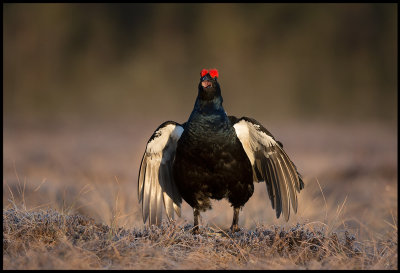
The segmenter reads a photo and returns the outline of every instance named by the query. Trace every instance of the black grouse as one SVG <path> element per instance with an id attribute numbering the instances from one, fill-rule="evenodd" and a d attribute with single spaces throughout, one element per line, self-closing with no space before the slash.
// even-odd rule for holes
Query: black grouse
<path id="1" fill-rule="evenodd" d="M 218 71 L 214 69 L 207 70 L 203 68 L 198 87 L 198 95 L 192 112 L 187 122 L 180 124 L 173 121 L 167 121 L 160 125 L 149 139 L 140 166 L 138 181 L 138 198 L 142 205 L 142 212 L 144 223 L 149 218 L 149 224 L 161 224 L 163 206 L 169 219 L 174 219 L 174 210 L 180 217 L 180 209 L 183 198 L 194 210 L 194 232 L 198 233 L 200 211 L 211 209 L 210 199 L 218 200 L 225 198 L 230 202 L 233 208 L 233 221 L 231 227 L 231 231 L 238 231 L 239 209 L 244 206 L 254 192 L 254 181 L 259 182 L 265 181 L 270 201 L 279 219 L 281 211 L 288 221 L 290 213 L 290 204 L 297 213 L 297 192 L 304 188 L 304 183 L 296 167 L 285 152 L 281 143 L 274 138 L 270 132 L 254 119 L 246 117 L 238 118 L 227 115 L 222 105 L 222 99 L 220 86 L 218 82 Z"/>

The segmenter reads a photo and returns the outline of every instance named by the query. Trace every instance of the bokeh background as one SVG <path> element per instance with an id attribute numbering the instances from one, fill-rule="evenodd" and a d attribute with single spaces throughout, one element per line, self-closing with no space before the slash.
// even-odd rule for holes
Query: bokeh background
<path id="1" fill-rule="evenodd" d="M 284 145 L 285 149 L 305 178 L 306 188 L 300 195 L 299 212 L 288 222 L 305 221 L 323 222 L 334 228 L 346 226 L 365 238 L 386 232 L 397 218 L 397 63 L 398 55 L 397 4 L 68 4 L 3 4 L 3 207 L 21 204 L 29 209 L 52 208 L 68 213 L 80 213 L 105 223 L 129 227 L 142 225 L 136 190 L 139 164 L 148 139 L 159 124 L 167 120 L 185 122 L 189 116 L 195 101 L 201 68 L 215 68 L 219 70 L 225 110 L 232 115 L 253 117 L 265 125 Z M 243 210 L 239 224 L 250 228 L 258 224 L 285 224 L 284 219 L 275 219 L 264 184 L 257 184 L 255 194 Z M 228 204 L 222 201 L 215 204 L 215 209 L 203 216 L 204 223 L 215 223 L 225 228 L 230 226 L 232 212 Z M 183 219 L 192 222 L 191 210 L 185 203 Z"/>
<path id="2" fill-rule="evenodd" d="M 186 119 L 193 106 L 200 69 L 217 67 L 220 71 L 220 78 L 227 111 L 231 113 L 290 118 L 326 118 L 395 120 L 397 110 L 397 9 L 395 4 L 5 4 L 3 12 L 4 80 L 4 113 L 6 118 L 69 118 L 73 116 L 98 119 L 126 117 L 132 121 L 137 115 L 157 118 L 161 115 L 181 121 Z"/>

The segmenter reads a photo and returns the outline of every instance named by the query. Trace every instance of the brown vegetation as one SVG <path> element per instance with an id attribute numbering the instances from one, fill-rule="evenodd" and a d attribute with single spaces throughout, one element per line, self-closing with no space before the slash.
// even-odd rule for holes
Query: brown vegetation
<path id="1" fill-rule="evenodd" d="M 375 124 L 332 125 L 303 123 L 294 125 L 268 126 L 282 142 L 304 176 L 306 186 L 299 197 L 299 209 L 287 223 L 282 219 L 276 219 L 263 183 L 256 184 L 254 195 L 240 213 L 241 232 L 233 234 L 224 232 L 230 225 L 232 210 L 228 203 L 223 201 L 213 203 L 213 210 L 202 214 L 201 234 L 195 237 L 190 231 L 193 219 L 191 208 L 183 202 L 183 215 L 173 223 L 164 222 L 161 228 L 143 226 L 136 190 L 138 165 L 147 139 L 146 132 L 152 132 L 151 124 L 141 126 L 141 132 L 123 124 L 55 127 L 41 127 L 29 125 L 9 127 L 4 131 L 3 200 L 3 269 L 97 269 L 101 268 L 124 269 L 296 269 L 397 269 L 397 191 L 396 134 L 394 129 Z M 346 131 L 346 137 L 340 136 Z M 282 128 L 278 133 L 275 128 Z"/>
<path id="2" fill-rule="evenodd" d="M 337 268 L 341 269 L 356 268 L 360 269 L 373 268 L 394 269 L 397 265 L 397 240 L 381 241 L 371 245 L 355 241 L 355 237 L 346 231 L 342 234 L 327 233 L 324 225 L 312 224 L 298 224 L 287 230 L 276 226 L 259 226 L 252 230 L 243 229 L 235 234 L 210 227 L 203 227 L 200 235 L 192 235 L 190 224 L 182 225 L 165 221 L 160 228 L 154 226 L 137 229 L 113 229 L 105 225 L 94 223 L 93 219 L 78 215 L 63 215 L 51 210 L 28 211 L 15 208 L 3 211 L 3 255 L 4 268 L 23 269 L 96 269 L 100 268 L 113 269 L 240 269 L 283 268 L 309 269 L 320 268 Z"/>

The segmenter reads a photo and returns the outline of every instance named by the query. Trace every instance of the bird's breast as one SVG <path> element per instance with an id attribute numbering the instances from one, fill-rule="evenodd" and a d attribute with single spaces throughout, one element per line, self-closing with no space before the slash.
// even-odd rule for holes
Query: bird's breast
<path id="1" fill-rule="evenodd" d="M 200 122 L 195 122 L 187 124 L 178 142 L 176 152 L 173 168 L 175 182 L 183 197 L 189 204 L 195 204 L 194 200 L 203 199 L 198 196 L 210 197 L 218 200 L 227 196 L 231 190 L 244 183 L 251 184 L 252 180 L 251 166 L 240 143 L 232 126 L 227 122 L 205 122 L 204 119 Z"/>
<path id="2" fill-rule="evenodd" d="M 216 149 L 221 148 L 231 143 L 235 140 L 235 133 L 234 128 L 230 126 L 229 121 L 222 119 L 218 117 L 214 119 L 203 119 L 198 121 L 194 121 L 188 124 L 181 138 L 183 140 L 180 142 L 186 142 L 186 145 L 189 145 L 193 147 L 199 147 Z"/>

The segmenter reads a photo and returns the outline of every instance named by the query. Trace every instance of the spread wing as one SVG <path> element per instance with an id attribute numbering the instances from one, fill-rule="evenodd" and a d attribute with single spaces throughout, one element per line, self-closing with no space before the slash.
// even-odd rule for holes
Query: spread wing
<path id="1" fill-rule="evenodd" d="M 163 206 L 169 219 L 174 219 L 174 210 L 180 217 L 182 199 L 174 182 L 172 172 L 172 165 L 175 155 L 177 143 L 184 129 L 180 124 L 172 121 L 167 121 L 160 125 L 150 138 L 147 144 L 146 149 L 141 162 L 138 179 L 138 198 L 142 205 L 142 212 L 144 224 L 149 218 L 149 223 L 157 225 L 161 224 L 162 216 L 162 208 Z"/>
<path id="2" fill-rule="evenodd" d="M 298 172 L 296 167 L 283 149 L 282 145 L 279 141 L 275 140 L 271 133 L 255 120 L 250 118 L 244 117 L 238 119 L 232 116 L 229 117 L 239 139 L 252 165 L 253 171 L 253 177 L 255 181 L 260 182 L 265 181 L 268 193 L 272 206 L 276 211 L 277 219 L 283 210 L 286 221 L 289 219 L 290 211 L 290 203 L 295 212 L 297 212 L 298 201 L 296 192 L 298 192 L 305 187 L 301 176 Z"/>

